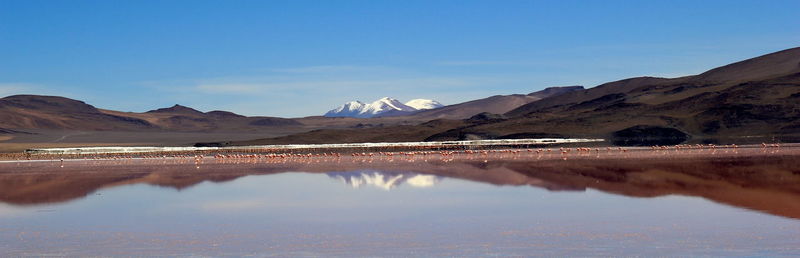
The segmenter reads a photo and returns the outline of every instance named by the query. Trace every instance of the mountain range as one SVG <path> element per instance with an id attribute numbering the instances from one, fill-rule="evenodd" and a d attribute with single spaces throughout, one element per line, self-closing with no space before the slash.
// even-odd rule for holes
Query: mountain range
<path id="1" fill-rule="evenodd" d="M 336 129 L 319 130 L 287 136 L 229 143 L 234 145 L 253 144 L 353 142 L 388 141 L 414 141 L 548 137 L 582 137 L 603 138 L 620 145 L 672 144 L 687 141 L 711 143 L 726 142 L 800 141 L 800 48 L 792 48 L 712 69 L 697 75 L 675 78 L 637 77 L 607 83 L 591 88 L 574 90 L 522 104 L 504 113 L 481 113 L 465 119 L 434 119 L 420 124 L 346 130 Z M 412 115 L 419 116 L 437 111 L 433 110 Z M 658 140 L 668 138 L 664 143 Z"/>
<path id="2" fill-rule="evenodd" d="M 588 88 L 578 86 L 554 87 L 528 94 L 500 95 L 441 107 L 436 101 L 416 100 L 403 103 L 391 98 L 384 98 L 372 103 L 350 102 L 322 116 L 298 118 L 248 117 L 224 111 L 203 112 L 180 105 L 139 113 L 100 109 L 81 101 L 55 96 L 17 95 L 0 99 L 0 140 L 16 137 L 24 138 L 31 132 L 39 133 L 43 130 L 55 131 L 188 132 L 225 132 L 241 136 L 242 132 L 264 134 L 262 139 L 218 142 L 214 145 L 412 141 L 549 137 L 595 137 L 608 139 L 617 144 L 637 143 L 634 138 L 670 138 L 678 142 L 689 141 L 710 142 L 729 140 L 733 142 L 800 139 L 800 48 L 792 48 L 730 64 L 695 75 L 675 78 L 637 77 L 615 81 Z M 105 142 L 98 138 L 92 143 Z"/>
<path id="3" fill-rule="evenodd" d="M 365 118 L 382 117 L 408 115 L 423 110 L 428 110 L 442 107 L 443 105 L 437 101 L 425 99 L 416 99 L 403 103 L 396 99 L 388 97 L 385 97 L 368 104 L 363 103 L 359 101 L 354 101 L 348 102 L 324 114 L 325 117 L 346 117 Z"/>
<path id="4" fill-rule="evenodd" d="M 447 106 L 436 109 L 422 111 L 413 114 L 414 117 L 423 120 L 446 119 L 466 119 L 475 115 L 486 112 L 486 113 L 501 114 L 505 113 L 523 105 L 546 98 L 555 96 L 572 91 L 583 90 L 584 86 L 563 86 L 561 87 L 549 87 L 543 90 L 527 94 L 497 95 L 485 98 Z"/>
<path id="5" fill-rule="evenodd" d="M 268 117 L 248 117 L 225 111 L 217 111 L 203 112 L 180 105 L 148 111 L 143 113 L 127 112 L 99 109 L 82 101 L 57 96 L 15 95 L 0 99 L 0 128 L 67 130 L 143 131 L 202 131 L 225 130 L 244 130 L 267 126 L 298 126 L 303 124 L 291 119 Z"/>

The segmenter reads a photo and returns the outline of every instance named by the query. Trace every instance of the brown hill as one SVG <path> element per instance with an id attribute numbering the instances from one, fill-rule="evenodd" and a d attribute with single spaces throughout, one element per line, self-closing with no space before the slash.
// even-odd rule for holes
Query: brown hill
<path id="1" fill-rule="evenodd" d="M 722 138 L 729 142 L 789 140 L 800 139 L 800 48 L 794 48 L 754 58 L 713 69 L 698 75 L 674 78 L 637 77 L 603 84 L 589 89 L 574 90 L 525 104 L 507 112 L 503 116 L 469 119 L 459 122 L 439 122 L 401 128 L 393 127 L 310 132 L 288 137 L 250 141 L 245 143 L 260 143 L 283 142 L 290 139 L 296 143 L 330 142 L 346 135 L 349 141 L 374 141 L 448 140 L 490 138 L 513 138 L 556 134 L 567 137 L 596 137 L 610 139 L 616 144 L 675 144 L 691 138 L 695 141 L 716 141 Z M 438 112 L 454 111 L 458 118 L 464 118 L 471 106 L 486 107 L 482 102 L 499 103 L 506 101 L 515 104 L 514 99 L 525 98 L 518 95 L 493 97 L 417 114 L 409 117 L 437 117 Z M 412 136 L 396 133 L 407 131 L 420 133 Z"/>
<path id="2" fill-rule="evenodd" d="M 592 88 L 568 92 L 552 98 L 544 100 L 529 103 L 518 107 L 505 113 L 510 116 L 516 116 L 524 114 L 547 107 L 560 106 L 579 103 L 596 99 L 613 94 L 628 91 L 641 85 L 646 84 L 659 84 L 668 82 L 673 80 L 664 78 L 648 77 L 637 77 L 613 82 L 606 83 Z"/>
<path id="3" fill-rule="evenodd" d="M 442 119 L 431 121 L 417 125 L 400 125 L 392 126 L 363 128 L 321 129 L 314 130 L 307 132 L 272 138 L 258 139 L 246 141 L 241 141 L 210 143 L 199 143 L 195 146 L 223 146 L 232 145 L 236 146 L 249 145 L 280 144 L 313 143 L 346 143 L 369 142 L 408 141 L 424 141 L 430 136 L 442 131 L 465 126 L 467 123 L 460 120 L 446 120 Z"/>
<path id="4" fill-rule="evenodd" d="M 252 131 L 271 126 L 303 126 L 299 122 L 289 119 L 269 117 L 248 117 L 225 111 L 213 111 L 204 113 L 191 108 L 179 105 L 150 111 L 143 113 L 126 112 L 98 109 L 93 106 L 80 101 L 62 97 L 30 95 L 16 95 L 0 99 L 0 128 L 21 129 L 77 130 L 94 131 L 98 130 L 129 131 L 177 131 L 181 132 L 212 131 Z"/>
<path id="5" fill-rule="evenodd" d="M 177 104 L 173 106 L 168 108 L 162 108 L 154 110 L 148 111 L 145 113 L 158 113 L 179 114 L 200 115 L 204 113 L 199 111 L 192 108 L 191 108 Z"/>
<path id="6" fill-rule="evenodd" d="M 205 132 L 228 131 L 257 131 L 265 129 L 265 127 L 284 126 L 303 126 L 303 124 L 292 119 L 259 116 L 249 117 L 225 111 L 212 111 L 204 113 L 191 108 L 179 105 L 173 107 L 154 110 L 143 113 L 128 113 L 106 110 L 104 112 L 117 115 L 134 117 L 148 121 L 157 126 L 161 129 L 171 131 L 201 131 Z"/>
<path id="7" fill-rule="evenodd" d="M 414 119 L 426 120 L 441 119 L 465 119 L 484 112 L 498 114 L 502 114 L 521 106 L 535 101 L 569 92 L 583 89 L 583 86 L 566 86 L 564 87 L 551 87 L 525 95 L 521 94 L 505 95 L 498 95 L 485 98 L 447 106 L 440 108 L 418 112 L 411 115 Z"/>
<path id="8" fill-rule="evenodd" d="M 66 98 L 53 96 L 18 95 L 0 98 L 0 127 L 6 128 L 69 129 L 104 130 L 149 130 L 157 127 L 144 120 L 131 117 L 104 113 L 100 110 L 83 102 Z"/>
<path id="9" fill-rule="evenodd" d="M 738 83 L 755 80 L 760 80 L 786 76 L 787 75 L 797 73 L 800 68 L 800 47 L 776 52 L 742 61 L 716 68 L 692 77 L 691 80 L 695 82 L 726 83 Z"/>
<path id="10" fill-rule="evenodd" d="M 557 130 L 575 135 L 588 135 L 606 137 L 612 132 L 639 125 L 675 128 L 696 137 L 749 137 L 756 136 L 767 137 L 799 134 L 800 130 L 800 54 L 800 48 L 793 48 L 739 62 L 710 70 L 698 75 L 671 79 L 642 77 L 607 83 L 591 89 L 572 92 L 525 105 L 505 114 L 513 119 L 490 125 L 481 125 L 468 131 L 499 134 L 532 131 L 544 131 Z"/>
<path id="11" fill-rule="evenodd" d="M 280 127 L 298 127 L 291 132 L 307 132 L 290 136 L 233 143 L 238 144 L 267 143 L 298 143 L 443 140 L 451 139 L 511 138 L 560 135 L 565 137 L 646 138 L 669 137 L 679 139 L 735 138 L 739 139 L 800 137 L 800 48 L 793 48 L 719 67 L 697 75 L 677 78 L 640 77 L 611 82 L 587 89 L 578 86 L 553 88 L 526 95 L 495 96 L 404 116 L 368 119 L 311 117 L 296 119 L 268 117 L 248 117 L 224 111 L 201 112 L 181 105 L 139 113 L 104 110 L 79 101 L 61 97 L 26 95 L 11 96 L 0 99 L 0 127 L 16 132 L 23 129 L 137 131 L 214 132 L 264 132 Z"/>
<path id="12" fill-rule="evenodd" d="M 746 60 L 713 69 L 698 75 L 670 79 L 650 77 L 638 77 L 607 83 L 593 88 L 569 93 L 545 100 L 525 105 L 508 112 L 507 115 L 514 116 L 519 116 L 549 108 L 579 104 L 615 94 L 625 94 L 632 103 L 658 104 L 681 99 L 708 92 L 718 92 L 736 85 L 752 81 L 762 81 L 789 76 L 800 73 L 800 48 L 793 48 Z"/>

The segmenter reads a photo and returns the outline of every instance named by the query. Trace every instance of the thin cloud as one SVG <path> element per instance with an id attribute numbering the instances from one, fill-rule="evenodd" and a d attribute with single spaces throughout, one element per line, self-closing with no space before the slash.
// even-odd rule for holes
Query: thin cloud
<path id="1" fill-rule="evenodd" d="M 444 61 L 436 63 L 436 65 L 445 66 L 520 66 L 537 65 L 540 64 L 535 62 L 519 61 L 489 61 L 483 60 L 485 61 L 475 60 L 466 60 L 462 61 Z"/>
<path id="2" fill-rule="evenodd" d="M 205 83 L 194 86 L 197 91 L 212 94 L 262 94 L 267 95 L 283 91 L 290 91 L 294 92 L 304 90 L 340 92 L 344 91 L 353 90 L 408 89 L 412 90 L 421 87 L 428 89 L 434 89 L 458 87 L 476 86 L 488 80 L 486 78 L 466 77 L 431 77 L 427 78 L 405 78 L 378 80 L 333 80 L 274 82 L 252 83 L 238 83 L 234 82 L 226 83 Z"/>
<path id="3" fill-rule="evenodd" d="M 443 103 L 455 103 L 498 94 L 520 93 L 516 88 L 531 82 L 531 76 L 512 76 L 505 74 L 474 75 L 470 74 L 444 75 L 394 67 L 351 65 L 353 66 L 312 66 L 269 70 L 258 76 L 232 76 L 164 81 L 150 81 L 139 84 L 161 92 L 173 99 L 181 98 L 185 104 L 208 109 L 223 109 L 247 115 L 292 116 L 318 115 L 347 101 L 358 100 L 368 101 L 388 96 L 403 100 L 418 98 L 435 99 Z M 203 101 L 213 97 L 214 102 Z"/>
<path id="4" fill-rule="evenodd" d="M 366 72 L 381 72 L 398 71 L 398 69 L 393 68 L 385 66 L 369 66 L 347 65 L 323 65 L 321 66 L 308 66 L 304 67 L 284 68 L 270 69 L 270 71 L 280 73 L 309 73 L 313 74 L 328 73 L 348 73 L 359 72 L 357 73 Z"/>
<path id="5" fill-rule="evenodd" d="M 272 95 L 283 92 L 298 92 L 300 91 L 349 93 L 346 91 L 362 91 L 406 92 L 427 91 L 442 89 L 451 90 L 457 88 L 461 90 L 468 90 L 475 87 L 486 86 L 494 87 L 512 81 L 519 81 L 520 78 L 512 78 L 507 76 L 433 75 L 412 70 L 386 66 L 336 65 L 338 66 L 314 66 L 272 69 L 266 74 L 259 76 L 234 76 L 177 80 L 165 81 L 151 81 L 139 83 L 141 85 L 168 92 L 243 95 Z"/>

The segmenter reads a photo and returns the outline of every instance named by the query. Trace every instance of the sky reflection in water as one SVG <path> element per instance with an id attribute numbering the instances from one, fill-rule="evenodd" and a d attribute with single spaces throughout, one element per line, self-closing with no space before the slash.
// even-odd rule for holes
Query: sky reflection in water
<path id="1" fill-rule="evenodd" d="M 0 252 L 4 255 L 161 255 L 194 254 L 217 255 L 274 254 L 290 256 L 303 255 L 527 255 L 790 255 L 800 253 L 800 220 L 791 216 L 793 210 L 772 212 L 719 204 L 737 202 L 716 196 L 725 191 L 710 189 L 712 201 L 687 192 L 650 198 L 629 197 L 650 194 L 635 191 L 635 183 L 623 182 L 619 191 L 603 185 L 581 189 L 578 185 L 550 184 L 559 180 L 542 181 L 542 169 L 532 171 L 513 169 L 521 164 L 510 161 L 496 166 L 472 166 L 513 179 L 509 171 L 521 172 L 529 181 L 510 180 L 502 183 L 490 179 L 476 180 L 479 176 L 460 166 L 470 162 L 414 166 L 429 172 L 449 167 L 453 174 L 424 174 L 393 165 L 400 170 L 382 169 L 360 165 L 361 169 L 352 169 L 348 166 L 333 167 L 330 171 L 278 172 L 255 169 L 224 180 L 214 180 L 218 174 L 202 174 L 200 183 L 185 184 L 171 171 L 191 171 L 194 166 L 180 165 L 133 175 L 123 170 L 100 175 L 85 171 L 85 177 L 112 177 L 85 196 L 59 201 L 49 196 L 33 199 L 20 198 L 26 194 L 3 191 L 4 204 L 0 204 Z M 92 181 L 67 182 L 25 170 L 22 174 L 1 174 L 0 181 L 18 180 L 16 185 L 50 186 L 57 191 L 59 182 L 70 185 L 69 189 L 85 187 Z M 790 189 L 765 189 L 769 191 L 789 193 L 789 199 L 798 195 Z M 20 189 L 29 195 L 42 194 L 32 188 Z M 665 177 L 677 180 L 688 175 L 678 173 Z M 762 192 L 741 192 L 744 199 Z M 724 183 L 737 182 L 735 177 L 715 181 Z M 640 174 L 652 177 L 646 164 Z M 599 182 L 603 176 L 595 176 L 595 184 L 612 182 Z M 713 175 L 736 174 L 726 170 Z M 751 163 L 745 167 L 756 168 L 759 164 Z M 666 189 L 652 182 L 654 189 Z M 624 174 L 630 182 L 634 174 Z M 211 171 L 224 170 L 222 165 Z M 693 162 L 694 169 L 703 167 Z"/>

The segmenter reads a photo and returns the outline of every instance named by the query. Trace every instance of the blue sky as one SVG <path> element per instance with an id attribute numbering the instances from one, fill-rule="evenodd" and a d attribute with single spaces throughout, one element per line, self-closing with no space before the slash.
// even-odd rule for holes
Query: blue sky
<path id="1" fill-rule="evenodd" d="M 371 101 L 387 95 L 405 101 L 415 98 L 431 98 L 450 104 L 498 94 L 526 93 L 557 85 L 582 85 L 590 87 L 609 81 L 644 75 L 672 77 L 699 73 L 720 65 L 800 45 L 800 1 L 407 1 L 75 1 L 0 0 L 0 95 L 27 94 L 59 95 L 79 99 L 101 108 L 139 112 L 180 103 L 203 111 L 228 110 L 243 114 L 292 117 L 318 115 L 348 100 Z"/>

